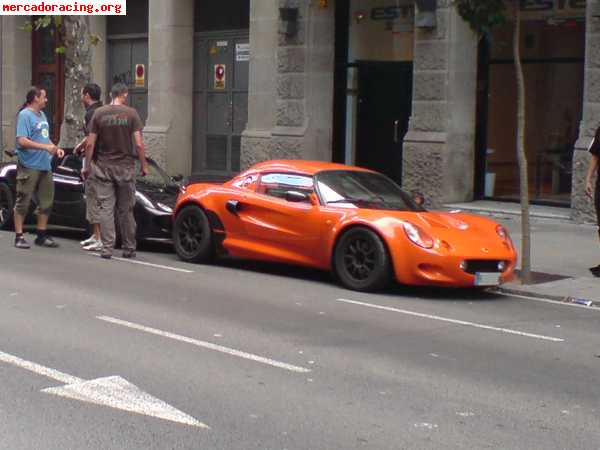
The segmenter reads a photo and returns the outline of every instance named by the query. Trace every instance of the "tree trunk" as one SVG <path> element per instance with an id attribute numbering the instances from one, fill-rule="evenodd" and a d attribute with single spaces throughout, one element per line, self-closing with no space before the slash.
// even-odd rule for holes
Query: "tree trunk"
<path id="1" fill-rule="evenodd" d="M 520 1 L 514 1 L 515 21 L 513 44 L 514 56 L 518 89 L 517 102 L 517 140 L 516 145 L 519 171 L 522 231 L 521 262 L 521 280 L 523 284 L 527 284 L 531 283 L 531 257 L 529 207 L 529 193 L 528 170 L 525 142 L 526 115 L 526 110 L 525 83 L 520 53 L 520 30 L 521 26 L 520 13 Z"/>
<path id="2" fill-rule="evenodd" d="M 81 101 L 81 91 L 86 84 L 90 82 L 92 73 L 91 58 L 91 52 L 92 42 L 89 30 L 88 18 L 84 16 L 63 16 L 63 43 L 65 50 L 65 85 L 64 118 L 61 128 L 59 147 L 64 148 L 72 148 L 83 138 L 83 127 L 85 111 Z"/>

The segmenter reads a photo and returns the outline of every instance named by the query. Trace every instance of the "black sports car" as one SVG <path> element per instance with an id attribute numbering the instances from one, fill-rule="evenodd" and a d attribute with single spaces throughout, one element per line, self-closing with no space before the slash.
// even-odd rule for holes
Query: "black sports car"
<path id="1" fill-rule="evenodd" d="M 173 178 L 169 176 L 152 159 L 148 158 L 148 173 L 146 177 L 138 177 L 136 185 L 136 204 L 134 212 L 137 225 L 137 239 L 167 239 L 171 238 L 172 212 L 180 188 Z M 75 155 L 69 154 L 62 159 L 53 161 L 53 170 L 55 186 L 55 197 L 53 210 L 49 220 L 49 224 L 78 228 L 87 228 L 84 184 L 80 176 L 82 165 L 82 159 Z M 0 163 L 0 229 L 7 229 L 12 227 L 13 210 L 16 191 L 16 176 L 17 166 L 15 162 Z M 28 218 L 27 222 L 32 221 L 32 213 Z"/>

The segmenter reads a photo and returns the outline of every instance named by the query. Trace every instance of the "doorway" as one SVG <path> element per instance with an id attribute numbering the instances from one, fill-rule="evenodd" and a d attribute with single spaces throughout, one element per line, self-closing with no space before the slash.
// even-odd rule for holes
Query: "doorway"
<path id="1" fill-rule="evenodd" d="M 413 67 L 412 62 L 357 62 L 358 74 L 358 94 L 356 140 L 356 164 L 383 173 L 400 185 L 402 181 L 402 147 L 412 109 L 412 89 Z"/>

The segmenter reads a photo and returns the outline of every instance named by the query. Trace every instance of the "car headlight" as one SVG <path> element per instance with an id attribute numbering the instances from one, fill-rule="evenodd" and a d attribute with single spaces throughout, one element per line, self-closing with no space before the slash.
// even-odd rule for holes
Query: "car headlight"
<path id="1" fill-rule="evenodd" d="M 171 213 L 173 212 L 173 209 L 169 206 L 159 202 L 157 202 L 156 206 L 166 212 Z"/>
<path id="2" fill-rule="evenodd" d="M 409 222 L 403 222 L 403 227 L 406 234 L 410 241 L 419 246 L 426 249 L 431 249 L 434 245 L 434 241 L 432 237 L 419 227 Z"/>
<path id="3" fill-rule="evenodd" d="M 145 195 L 141 193 L 136 191 L 136 200 L 140 202 L 144 207 L 151 209 L 155 209 L 154 205 Z"/>

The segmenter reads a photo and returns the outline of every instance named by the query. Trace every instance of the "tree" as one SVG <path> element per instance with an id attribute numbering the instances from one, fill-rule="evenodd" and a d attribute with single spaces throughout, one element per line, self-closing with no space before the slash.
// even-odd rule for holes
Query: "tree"
<path id="1" fill-rule="evenodd" d="M 83 123 L 84 111 L 80 96 L 81 91 L 86 84 L 90 82 L 92 74 L 91 58 L 92 54 L 92 47 L 99 42 L 99 38 L 89 32 L 89 16 L 79 15 L 81 16 L 42 16 L 26 24 L 25 28 L 31 31 L 45 28 L 54 33 L 58 33 L 60 45 L 55 48 L 56 52 L 65 56 L 65 84 L 64 117 L 60 132 L 60 141 L 58 145 L 62 148 L 73 148 L 83 138 Z"/>
<path id="2" fill-rule="evenodd" d="M 521 15 L 520 0 L 454 0 L 458 12 L 462 17 L 480 37 L 487 36 L 498 26 L 507 22 L 510 13 L 514 20 L 513 51 L 517 84 L 517 127 L 516 146 L 519 171 L 522 232 L 521 259 L 521 281 L 525 284 L 531 283 L 531 236 L 529 210 L 529 187 L 525 141 L 526 118 L 525 113 L 525 82 L 520 53 Z"/>

